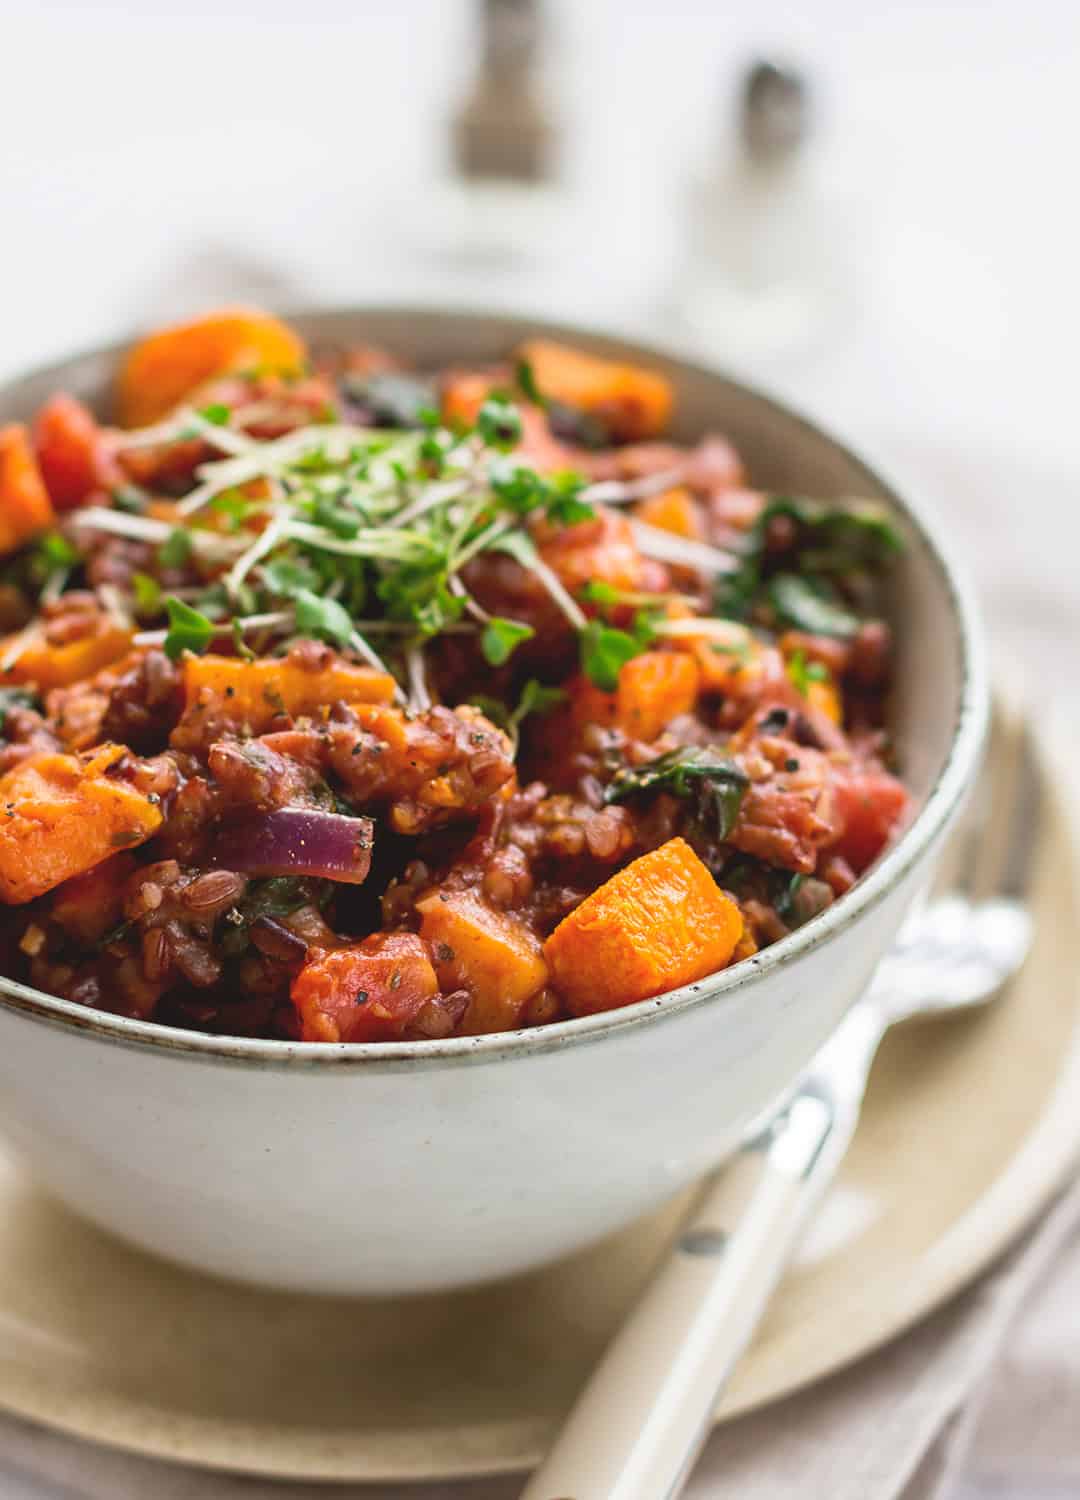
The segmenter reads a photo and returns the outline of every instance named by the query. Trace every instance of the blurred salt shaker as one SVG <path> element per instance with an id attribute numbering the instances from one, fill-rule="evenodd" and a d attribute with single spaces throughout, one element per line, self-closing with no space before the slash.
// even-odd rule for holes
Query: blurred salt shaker
<path id="1" fill-rule="evenodd" d="M 855 216 L 852 196 L 811 143 L 811 111 L 807 83 L 795 70 L 760 60 L 750 67 L 743 78 L 734 149 L 698 183 L 689 214 L 686 255 L 674 302 L 686 342 L 718 361 L 768 376 L 809 360 L 837 335 L 856 304 Z"/>
<path id="2" fill-rule="evenodd" d="M 557 133 L 541 89 L 540 60 L 544 18 L 539 0 L 479 0 L 481 44 L 479 68 L 468 94 L 450 123 L 451 172 L 424 197 L 423 254 L 432 267 L 487 297 L 501 288 L 519 289 L 531 279 L 539 279 L 565 249 L 567 208 L 554 174 Z"/>

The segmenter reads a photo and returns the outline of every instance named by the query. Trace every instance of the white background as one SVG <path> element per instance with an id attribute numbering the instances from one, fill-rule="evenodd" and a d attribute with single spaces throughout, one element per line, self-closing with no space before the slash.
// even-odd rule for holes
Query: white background
<path id="1" fill-rule="evenodd" d="M 981 576 L 996 639 L 1025 664 L 1031 692 L 1058 705 L 1074 693 L 1078 481 L 1080 9 L 1075 0 L 801 0 L 797 5 L 758 0 L 563 0 L 553 6 L 550 94 L 566 126 L 565 176 L 572 195 L 573 253 L 545 287 L 528 291 L 546 310 L 669 333 L 661 306 L 676 261 L 689 176 L 722 143 L 736 71 L 751 53 L 774 49 L 804 64 L 821 98 L 821 148 L 859 198 L 858 309 L 817 358 L 775 372 L 778 387 L 855 439 L 876 442 L 940 500 Z M 245 7 L 232 0 L 46 0 L 36 5 L 0 3 L 0 375 L 166 315 L 246 292 L 291 303 L 444 292 L 448 279 L 418 253 L 444 156 L 442 124 L 468 73 L 469 6 L 456 0 L 267 0 Z M 29 1476 L 5 1482 L 0 1457 L 0 1492 L 42 1500 L 49 1492 Z M 997 1476 L 1000 1487 L 974 1494 L 1028 1495 L 1017 1476 Z M 454 285 L 478 303 L 507 289 Z"/>

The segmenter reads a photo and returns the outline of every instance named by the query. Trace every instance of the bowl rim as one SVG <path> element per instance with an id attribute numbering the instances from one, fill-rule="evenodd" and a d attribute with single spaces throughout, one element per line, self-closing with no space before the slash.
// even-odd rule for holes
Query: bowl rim
<path id="1" fill-rule="evenodd" d="M 658 338 L 630 339 L 579 318 L 567 324 L 515 308 L 478 308 L 467 303 L 421 302 L 321 306 L 316 304 L 280 314 L 286 322 L 332 327 L 335 322 L 417 318 L 446 324 L 488 322 L 524 325 L 545 337 L 586 340 L 618 356 L 658 362 L 700 378 L 718 380 L 812 438 L 826 443 L 869 477 L 919 539 L 935 569 L 951 613 L 960 653 L 960 681 L 952 740 L 938 776 L 914 820 L 849 892 L 801 927 L 751 957 L 692 984 L 620 1008 L 531 1028 L 477 1036 L 380 1043 L 319 1043 L 216 1035 L 96 1011 L 0 975 L 0 1007 L 51 1027 L 125 1047 L 207 1062 L 290 1070 L 360 1068 L 381 1073 L 537 1056 L 599 1041 L 614 1034 L 669 1021 L 689 1008 L 722 998 L 734 989 L 750 987 L 826 943 L 879 904 L 918 863 L 960 806 L 980 759 L 989 717 L 990 695 L 987 656 L 979 611 L 967 573 L 922 502 L 901 493 L 880 465 L 794 407 Z M 85 361 L 117 359 L 131 342 L 126 339 L 53 360 L 0 382 L 0 402 L 26 384 L 47 381 Z"/>

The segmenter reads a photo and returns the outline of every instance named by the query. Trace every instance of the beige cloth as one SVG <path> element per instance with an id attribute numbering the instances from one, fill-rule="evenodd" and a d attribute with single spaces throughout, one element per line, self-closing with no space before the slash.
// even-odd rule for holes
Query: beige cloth
<path id="1" fill-rule="evenodd" d="M 686 1491 L 689 1500 L 948 1500 L 1017 1500 L 1011 1474 L 1025 1474 L 1024 1496 L 1053 1500 L 1080 1494 L 1080 1186 L 1074 1186 L 1028 1236 L 974 1287 L 901 1340 L 805 1393 L 716 1431 Z M 337 1494 L 363 1500 L 511 1500 L 521 1488 L 517 1478 L 438 1485 L 327 1486 L 271 1483 L 180 1468 L 90 1447 L 26 1423 L 0 1418 L 0 1495 L 9 1500 L 313 1500 Z M 962 1464 L 968 1477 L 958 1491 L 955 1480 Z"/>

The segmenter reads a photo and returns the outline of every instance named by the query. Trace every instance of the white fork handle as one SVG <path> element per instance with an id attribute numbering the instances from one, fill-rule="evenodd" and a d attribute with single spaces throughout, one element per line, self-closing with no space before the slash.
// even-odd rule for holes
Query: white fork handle
<path id="1" fill-rule="evenodd" d="M 750 1338 L 785 1268 L 808 1212 L 833 1177 L 847 1143 L 829 1137 L 848 1134 L 829 1101 L 812 1091 L 801 1092 L 757 1148 L 747 1148 L 711 1178 L 668 1258 L 596 1367 L 548 1456 L 527 1484 L 520 1500 L 671 1500 L 678 1494 L 708 1432 L 715 1402 Z"/>

